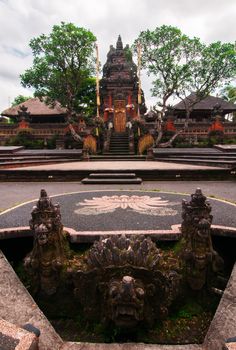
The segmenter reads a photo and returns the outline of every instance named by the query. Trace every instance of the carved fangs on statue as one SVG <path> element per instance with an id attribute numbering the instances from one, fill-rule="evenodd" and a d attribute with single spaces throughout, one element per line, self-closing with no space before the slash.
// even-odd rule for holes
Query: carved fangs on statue
<path id="1" fill-rule="evenodd" d="M 83 269 L 72 272 L 75 289 L 74 291 L 84 310 L 84 314 L 87 319 L 100 321 L 106 324 L 113 324 L 122 328 L 132 328 L 141 322 L 151 325 L 156 319 L 161 319 L 167 315 L 169 306 L 172 302 L 178 292 L 180 277 L 177 272 L 173 271 L 163 260 L 162 253 L 150 239 L 143 236 L 131 236 L 127 237 L 123 235 L 121 236 L 111 236 L 105 239 L 101 239 L 95 243 L 88 253 L 82 264 Z"/>

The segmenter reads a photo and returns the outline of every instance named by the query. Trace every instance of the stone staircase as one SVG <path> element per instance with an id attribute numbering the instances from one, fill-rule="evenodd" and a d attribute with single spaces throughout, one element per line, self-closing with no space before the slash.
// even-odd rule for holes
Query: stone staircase
<path id="1" fill-rule="evenodd" d="M 227 152 L 223 150 L 220 150 L 216 148 L 183 148 L 163 149 L 159 148 L 153 150 L 155 160 L 164 162 L 177 163 L 196 165 L 202 165 L 213 166 L 232 169 L 236 167 L 236 152 Z"/>
<path id="2" fill-rule="evenodd" d="M 129 136 L 128 131 L 120 133 L 114 132 L 111 134 L 109 151 L 105 152 L 101 155 L 95 155 L 90 156 L 90 160 L 97 161 L 121 161 L 119 160 L 126 161 L 136 161 L 145 160 L 146 158 L 145 156 L 135 155 L 134 152 L 132 154 L 129 150 Z"/>
<path id="3" fill-rule="evenodd" d="M 123 154 L 111 154 L 105 153 L 107 154 L 99 155 L 91 155 L 89 158 L 89 160 L 94 161 L 144 161 L 146 160 L 146 156 L 142 155 Z"/>
<path id="4" fill-rule="evenodd" d="M 79 149 L 75 150 L 43 150 L 45 149 L 37 150 L 28 150 L 20 149 L 14 152 L 6 151 L 0 149 L 0 169 L 4 169 L 20 167 L 49 164 L 66 163 L 66 162 L 81 161 L 82 157 L 82 150 Z"/>
<path id="5" fill-rule="evenodd" d="M 134 173 L 110 172 L 112 173 L 90 173 L 88 177 L 81 180 L 82 184 L 140 184 L 142 183 L 142 179 L 136 176 L 136 174 Z"/>
<path id="6" fill-rule="evenodd" d="M 111 135 L 110 142 L 110 146 L 109 153 L 112 154 L 117 155 L 125 154 L 125 155 L 129 154 L 129 137 L 128 132 L 116 133 L 118 132 L 113 132 Z"/>

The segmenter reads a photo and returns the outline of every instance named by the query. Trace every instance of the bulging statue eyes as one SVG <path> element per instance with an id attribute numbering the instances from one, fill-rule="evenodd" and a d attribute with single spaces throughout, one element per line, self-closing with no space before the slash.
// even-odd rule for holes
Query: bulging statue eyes
<path id="1" fill-rule="evenodd" d="M 111 287 L 109 291 L 109 295 L 112 297 L 114 297 L 118 295 L 118 290 L 119 292 L 118 286 L 115 285 L 111 286 Z"/>
<path id="2" fill-rule="evenodd" d="M 136 293 L 137 295 L 140 299 L 144 297 L 145 293 L 143 289 L 139 287 L 137 288 L 136 289 Z"/>

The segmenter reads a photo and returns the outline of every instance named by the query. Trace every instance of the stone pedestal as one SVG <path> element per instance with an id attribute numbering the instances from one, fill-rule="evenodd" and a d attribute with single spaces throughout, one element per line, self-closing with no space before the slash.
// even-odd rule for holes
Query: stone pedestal
<path id="1" fill-rule="evenodd" d="M 85 161 L 89 161 L 89 154 L 87 149 L 83 149 L 82 152 L 82 160 Z"/>
<path id="2" fill-rule="evenodd" d="M 153 148 L 149 148 L 147 151 L 146 161 L 147 160 L 153 160 L 154 159 L 154 155 Z"/>

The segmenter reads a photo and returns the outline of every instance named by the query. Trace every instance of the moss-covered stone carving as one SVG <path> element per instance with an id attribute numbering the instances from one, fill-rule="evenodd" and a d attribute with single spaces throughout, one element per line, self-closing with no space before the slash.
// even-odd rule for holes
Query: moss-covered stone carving
<path id="1" fill-rule="evenodd" d="M 53 205 L 51 200 L 47 195 L 46 191 L 42 189 L 40 195 L 39 199 L 31 214 L 32 218 L 30 221 L 30 227 L 33 232 L 34 237 L 33 250 L 26 257 L 24 263 L 25 268 L 31 277 L 34 294 L 39 291 L 48 295 L 51 295 L 55 293 L 59 284 L 61 271 L 66 261 L 66 256 L 65 249 L 66 241 L 63 232 L 63 227 L 61 220 L 60 208 L 58 204 Z"/>
<path id="2" fill-rule="evenodd" d="M 53 205 L 45 190 L 41 190 L 40 197 L 31 214 L 30 226 L 34 234 L 34 244 L 32 252 L 25 259 L 25 267 L 29 274 L 35 291 L 47 295 L 46 299 L 51 300 L 48 296 L 53 295 L 52 300 L 56 298 L 54 293 L 59 292 L 56 296 L 67 296 L 73 305 L 77 304 L 79 314 L 80 306 L 84 318 L 89 321 L 105 325 L 118 327 L 124 330 L 136 329 L 140 326 L 152 327 L 156 322 L 166 318 L 171 306 L 176 307 L 179 301 L 187 297 L 187 293 L 194 295 L 201 295 L 195 292 L 204 290 L 208 296 L 210 289 L 215 286 L 215 280 L 223 265 L 223 261 L 215 250 L 213 249 L 210 230 L 212 221 L 211 207 L 200 189 L 197 189 L 189 201 L 183 201 L 182 239 L 178 243 L 178 249 L 161 250 L 151 239 L 141 235 L 111 235 L 94 242 L 91 248 L 81 255 L 69 251 L 63 231 L 59 205 Z"/>
<path id="3" fill-rule="evenodd" d="M 219 273 L 223 266 L 223 261 L 216 251 L 213 249 L 210 230 L 212 221 L 211 206 L 199 187 L 191 197 L 190 201 L 183 200 L 182 205 L 182 218 L 183 216 L 182 229 L 183 238 L 182 242 L 183 246 L 182 252 L 182 256 L 185 266 L 185 277 L 191 289 L 196 290 L 200 290 L 205 287 L 210 288 L 218 272 Z"/>
<path id="4" fill-rule="evenodd" d="M 105 239 L 101 239 L 95 243 L 84 259 L 83 269 L 73 271 L 73 279 L 75 288 L 74 292 L 83 307 L 85 317 L 91 320 L 95 320 L 100 321 L 106 324 L 111 324 L 124 328 L 129 328 L 134 327 L 141 323 L 151 325 L 156 320 L 164 318 L 168 314 L 168 309 L 175 297 L 178 293 L 180 278 L 179 274 L 168 266 L 163 259 L 162 253 L 150 239 L 143 236 L 122 236 L 111 236 Z"/>

